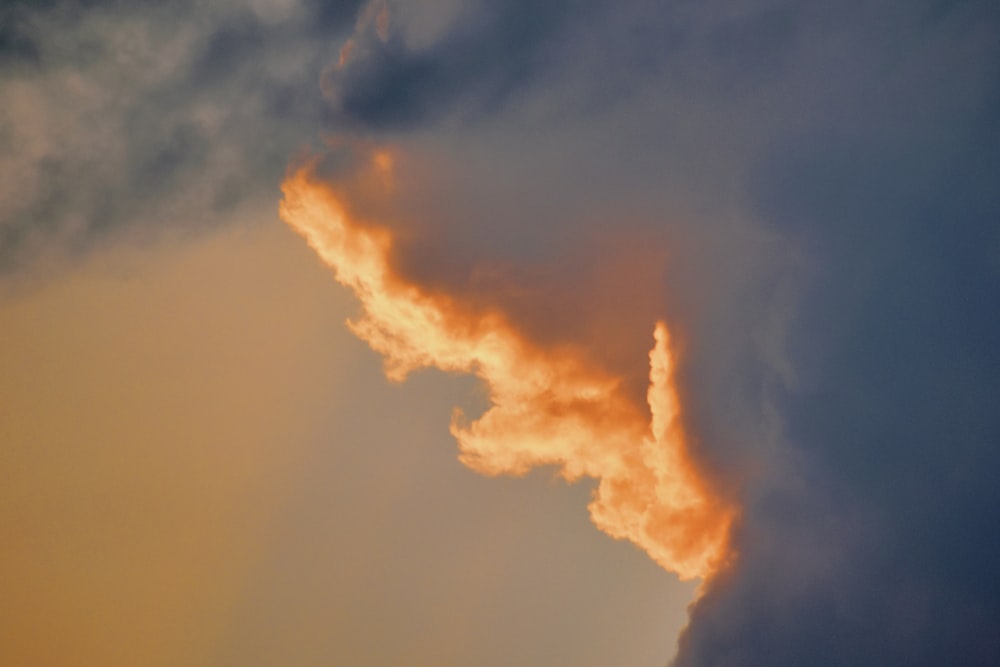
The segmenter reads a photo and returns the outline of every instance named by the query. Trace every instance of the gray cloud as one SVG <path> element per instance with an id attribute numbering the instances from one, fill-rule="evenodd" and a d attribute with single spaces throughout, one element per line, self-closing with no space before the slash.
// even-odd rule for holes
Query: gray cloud
<path id="1" fill-rule="evenodd" d="M 900 6 L 829 32 L 841 45 L 838 68 L 819 71 L 813 92 L 823 111 L 810 114 L 798 131 L 776 135 L 754 166 L 749 180 L 754 218 L 808 250 L 815 272 L 790 321 L 786 349 L 797 380 L 776 399 L 799 488 L 774 480 L 748 487 L 748 513 L 737 540 L 742 560 L 694 608 L 676 665 L 994 664 L 1000 657 L 1000 645 L 991 629 L 1000 623 L 1000 572 L 990 556 L 1000 545 L 989 526 L 997 521 L 1000 498 L 992 481 L 1000 468 L 1000 420 L 995 403 L 1000 357 L 990 342 L 1000 336 L 1000 267 L 997 263 L 999 199 L 992 184 L 1000 174 L 997 110 L 997 12 L 983 5 L 955 3 L 948 8 Z M 892 38 L 876 30 L 891 25 Z"/>
<path id="2" fill-rule="evenodd" d="M 359 2 L 215 3 L 209 11 L 187 1 L 166 3 L 60 2 L 7 4 L 0 21 L 0 80 L 6 101 L 0 115 L 0 138 L 5 148 L 0 159 L 0 272 L 36 267 L 45 254 L 77 254 L 110 237 L 143 229 L 190 233 L 222 221 L 233 207 L 257 199 L 272 206 L 290 154 L 314 141 L 325 102 L 316 93 L 321 69 L 335 57 L 339 43 L 352 27 Z"/>
<path id="3" fill-rule="evenodd" d="M 432 43 L 414 44 L 413 36 L 392 27 L 381 35 L 373 29 L 359 36 L 365 57 L 351 59 L 345 67 L 330 70 L 327 75 L 327 87 L 335 91 L 335 104 L 331 121 L 335 124 L 378 129 L 407 128 L 434 121 L 453 113 L 459 104 L 468 115 L 476 116 L 495 110 L 512 94 L 530 83 L 547 58 L 547 47 L 595 3 L 558 0 L 541 4 L 524 0 L 515 0 L 501 3 L 472 2 L 443 19 L 449 27 Z M 408 18 L 406 5 L 391 3 L 387 7 L 392 17 Z M 416 12 L 438 12 L 432 4 L 416 3 Z"/>

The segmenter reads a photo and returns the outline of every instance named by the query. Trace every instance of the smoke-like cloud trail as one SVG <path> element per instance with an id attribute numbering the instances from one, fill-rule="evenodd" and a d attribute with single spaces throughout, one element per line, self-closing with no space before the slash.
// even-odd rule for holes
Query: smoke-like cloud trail
<path id="1" fill-rule="evenodd" d="M 477 375 L 486 385 L 491 407 L 471 422 L 457 409 L 451 424 L 464 463 L 483 474 L 523 474 L 534 466 L 555 465 L 569 481 L 588 476 L 599 480 L 590 509 L 594 523 L 610 535 L 631 540 L 664 567 L 685 579 L 708 576 L 728 559 L 728 532 L 735 512 L 690 459 L 673 374 L 674 360 L 665 323 L 656 323 L 647 401 L 650 414 L 631 400 L 620 378 L 593 365 L 577 345 L 539 343 L 520 330 L 502 308 L 474 309 L 448 293 L 435 292 L 402 276 L 392 263 L 398 260 L 399 245 L 390 227 L 375 222 L 353 220 L 335 186 L 319 179 L 313 167 L 306 165 L 285 181 L 281 213 L 285 221 L 299 232 L 334 271 L 337 280 L 355 292 L 365 312 L 350 328 L 384 356 L 387 375 L 398 382 L 414 369 L 426 367 Z M 387 153 L 374 151 L 366 178 L 369 187 L 391 189 L 393 159 Z"/>

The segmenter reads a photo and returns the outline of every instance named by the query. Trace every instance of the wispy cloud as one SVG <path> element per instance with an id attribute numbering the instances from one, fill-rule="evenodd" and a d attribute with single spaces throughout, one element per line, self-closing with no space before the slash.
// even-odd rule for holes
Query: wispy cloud
<path id="1" fill-rule="evenodd" d="M 272 201 L 289 155 L 314 139 L 324 103 L 315 92 L 321 70 L 336 52 L 330 38 L 351 30 L 354 12 L 344 3 L 335 13 L 321 3 L 216 3 L 211 11 L 196 11 L 195 3 L 96 3 L 54 2 L 40 8 L 28 3 L 13 3 L 0 10 L 6 37 L 0 40 L 0 85 L 5 91 L 0 126 L 0 270 L 9 276 L 16 269 L 38 268 L 44 257 L 64 260 L 120 235 L 195 233 L 228 218 L 230 210 L 249 200 Z M 183 231 L 177 221 L 190 220 Z"/>

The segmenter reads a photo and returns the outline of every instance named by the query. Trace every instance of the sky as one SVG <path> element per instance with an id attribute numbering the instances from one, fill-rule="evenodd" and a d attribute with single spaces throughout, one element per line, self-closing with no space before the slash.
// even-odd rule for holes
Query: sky
<path id="1" fill-rule="evenodd" d="M 996 3 L 981 0 L 856 2 L 575 0 L 248 0 L 144 2 L 11 1 L 0 12 L 0 662 L 5 664 L 392 665 L 994 665 L 1000 662 L 1000 489 L 1000 16 Z"/>

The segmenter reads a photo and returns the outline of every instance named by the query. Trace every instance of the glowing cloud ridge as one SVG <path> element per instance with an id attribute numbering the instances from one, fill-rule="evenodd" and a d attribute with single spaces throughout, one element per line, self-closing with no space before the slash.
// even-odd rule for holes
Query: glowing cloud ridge
<path id="1" fill-rule="evenodd" d="M 655 345 L 650 354 L 649 415 L 623 392 L 621 380 L 597 368 L 574 346 L 540 346 L 519 333 L 501 310 L 473 310 L 451 297 L 402 279 L 392 266 L 393 234 L 388 228 L 352 219 L 334 187 L 315 176 L 313 166 L 306 166 L 285 180 L 281 215 L 333 270 L 337 280 L 354 291 L 364 311 L 360 319 L 348 323 L 352 331 L 384 357 L 387 377 L 400 382 L 411 371 L 425 366 L 479 376 L 487 388 L 491 406 L 477 419 L 470 421 L 456 408 L 451 425 L 464 464 L 482 473 L 519 475 L 538 465 L 555 465 L 568 481 L 586 476 L 600 480 L 589 508 L 594 524 L 615 538 L 628 539 L 646 551 L 660 565 L 686 579 L 709 576 L 729 558 L 728 535 L 734 512 L 697 472 L 688 455 L 686 439 L 679 418 L 679 403 L 672 377 L 673 361 L 666 325 L 655 325 Z M 386 153 L 374 152 L 371 167 L 376 179 L 389 186 L 393 160 Z"/>

